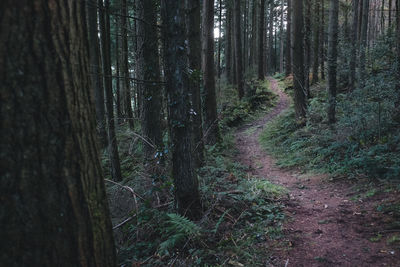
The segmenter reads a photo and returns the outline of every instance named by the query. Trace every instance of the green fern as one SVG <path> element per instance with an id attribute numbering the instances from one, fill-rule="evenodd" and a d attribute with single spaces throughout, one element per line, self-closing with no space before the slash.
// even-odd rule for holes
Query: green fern
<path id="1" fill-rule="evenodd" d="M 185 241 L 185 240 L 198 238 L 201 233 L 201 228 L 193 222 L 183 216 L 173 213 L 169 213 L 171 214 L 167 214 L 167 218 L 164 226 L 162 231 L 163 237 L 167 239 L 159 245 L 158 253 L 164 255 L 168 255 L 170 250 L 174 248 Z"/>

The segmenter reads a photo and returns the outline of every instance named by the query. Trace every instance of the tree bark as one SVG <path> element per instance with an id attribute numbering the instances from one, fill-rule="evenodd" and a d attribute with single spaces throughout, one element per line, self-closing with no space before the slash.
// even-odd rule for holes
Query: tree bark
<path id="1" fill-rule="evenodd" d="M 286 39 L 286 66 L 285 73 L 286 77 L 290 75 L 292 72 L 292 59 L 291 55 L 292 51 L 292 42 L 291 37 L 292 31 L 291 27 L 292 15 L 292 9 L 291 0 L 287 0 L 288 7 L 287 8 L 287 20 Z"/>
<path id="2" fill-rule="evenodd" d="M 264 27 L 265 21 L 264 23 L 265 15 L 265 0 L 261 0 L 260 10 L 258 32 L 258 59 L 258 79 L 263 81 L 264 77 L 264 61 L 263 63 L 264 55 L 264 38 L 265 40 L 264 33 Z"/>
<path id="3" fill-rule="evenodd" d="M 120 166 L 120 162 L 116 137 L 115 130 L 115 125 L 113 105 L 112 80 L 110 48 L 110 35 L 109 0 L 106 0 L 103 7 L 103 0 L 98 0 L 99 12 L 99 20 L 101 35 L 102 62 L 104 78 L 104 82 L 106 101 L 106 114 L 107 118 L 108 140 L 108 150 L 110 161 L 110 170 L 111 176 L 113 180 L 118 181 L 122 180 Z"/>
<path id="4" fill-rule="evenodd" d="M 205 119 L 205 130 L 207 134 L 205 136 L 207 144 L 214 145 L 219 141 L 219 133 L 217 111 L 215 84 L 214 45 L 214 0 L 207 0 L 203 2 L 203 66 L 202 64 L 203 74 L 204 99 Z"/>
<path id="5" fill-rule="evenodd" d="M 283 73 L 284 71 L 284 33 L 283 35 L 284 29 L 283 23 L 284 21 L 284 0 L 281 0 L 281 7 L 280 28 L 280 73 Z"/>
<path id="6" fill-rule="evenodd" d="M 368 27 L 369 7 L 369 0 L 363 0 L 363 5 L 362 9 L 364 10 L 362 12 L 363 14 L 361 31 L 360 44 L 360 53 L 359 74 L 359 81 L 361 86 L 364 86 L 365 80 L 366 68 L 365 70 L 366 58 L 367 39 Z"/>
<path id="7" fill-rule="evenodd" d="M 349 87 L 350 91 L 354 90 L 355 85 L 356 81 L 356 71 L 357 51 L 357 43 L 358 35 L 357 37 L 358 21 L 358 14 L 359 0 L 353 0 L 353 19 L 352 23 L 351 44 L 350 66 L 350 68 Z"/>
<path id="8" fill-rule="evenodd" d="M 120 21 L 118 16 L 116 16 L 116 31 L 115 29 L 116 35 L 115 39 L 116 45 L 115 51 L 116 65 L 116 76 L 117 74 L 116 83 L 116 102 L 117 122 L 120 123 L 123 116 L 122 114 L 121 103 L 121 96 L 120 75 L 120 55 L 119 50 L 120 50 L 119 46 L 120 40 L 120 35 L 119 31 L 120 27 Z"/>
<path id="9" fill-rule="evenodd" d="M 191 70 L 190 80 L 189 78 L 191 92 L 192 110 L 193 108 L 192 117 L 193 125 L 192 130 L 193 146 L 193 157 L 196 168 L 202 166 L 204 161 L 204 149 L 203 134 L 202 119 L 201 96 L 200 92 L 201 78 L 201 34 L 200 25 L 201 21 L 200 10 L 201 9 L 199 0 L 186 0 L 187 16 L 186 18 L 187 22 L 188 48 L 189 66 Z"/>
<path id="10" fill-rule="evenodd" d="M 241 30 L 241 14 L 240 1 L 234 1 L 234 20 L 235 20 L 234 24 L 235 32 L 234 30 L 235 48 L 235 54 L 236 72 L 237 84 L 238 96 L 240 100 L 244 95 L 244 87 L 242 59 L 242 51 Z"/>
<path id="11" fill-rule="evenodd" d="M 66 1 L 42 0 L 30 1 L 26 0 L 14 1 L 5 0 L 0 2 L 0 77 L 1 81 L 0 100 L 1 147 L 0 160 L 0 188 L 1 200 L 0 215 L 2 251 L 0 261 L 3 266 L 116 266 L 116 261 L 112 230 L 99 156 L 99 151 L 96 134 L 95 112 L 93 102 L 93 89 L 90 78 L 89 45 L 84 1 Z"/>
<path id="12" fill-rule="evenodd" d="M 324 80 L 325 80 L 325 15 L 324 0 L 321 0 L 321 25 L 320 30 L 321 28 L 320 43 L 320 65 L 321 79 Z"/>
<path id="13" fill-rule="evenodd" d="M 273 74 L 275 70 L 273 70 L 274 62 L 274 36 L 273 30 L 274 18 L 274 2 L 275 1 L 271 0 L 269 2 L 269 28 L 268 33 L 269 31 L 268 44 L 268 48 L 269 54 L 268 52 L 267 69 L 267 73 L 272 74 Z"/>
<path id="14" fill-rule="evenodd" d="M 306 114 L 306 92 L 304 84 L 304 51 L 303 18 L 303 0 L 297 0 L 293 2 L 293 68 L 294 98 L 294 103 L 296 116 L 298 123 L 302 124 L 305 122 Z"/>
<path id="15" fill-rule="evenodd" d="M 311 57 L 311 42 L 310 38 L 311 34 L 311 0 L 305 0 L 306 13 L 304 17 L 305 29 L 304 41 L 305 43 L 304 48 L 305 48 L 304 52 L 305 56 L 305 88 L 307 96 L 307 98 L 311 98 L 310 87 L 310 78 L 309 80 Z"/>
<path id="16" fill-rule="evenodd" d="M 250 53 L 249 64 L 251 68 L 254 68 L 256 64 L 257 60 L 256 61 L 257 57 L 257 8 L 258 2 L 257 0 L 253 0 L 252 3 L 252 16 L 251 14 L 252 19 L 251 38 L 251 44 Z"/>
<path id="17" fill-rule="evenodd" d="M 163 22 L 164 44 L 164 66 L 168 99 L 169 126 L 170 132 L 170 138 L 172 146 L 172 176 L 174 180 L 175 190 L 175 203 L 177 210 L 180 214 L 185 215 L 192 219 L 200 218 L 201 212 L 201 208 L 197 178 L 194 174 L 193 168 L 191 135 L 190 114 L 190 96 L 189 81 L 187 61 L 187 53 L 185 43 L 186 36 L 185 19 L 185 7 L 178 1 L 162 0 L 161 5 L 161 13 Z"/>
<path id="18" fill-rule="evenodd" d="M 100 57 L 97 21 L 97 6 L 90 3 L 90 1 L 86 1 L 87 19 L 88 36 L 89 46 L 90 70 L 90 75 L 94 93 L 94 99 L 96 115 L 97 127 L 96 127 L 101 146 L 104 147 L 107 145 L 107 138 L 105 118 L 104 91 L 101 81 L 102 78 L 101 75 Z"/>
<path id="19" fill-rule="evenodd" d="M 130 129 L 134 130 L 134 121 L 131 100 L 130 83 L 129 66 L 128 59 L 129 55 L 128 52 L 127 29 L 128 25 L 127 24 L 127 0 L 121 0 L 121 38 L 122 60 L 123 87 L 124 91 L 124 106 L 126 118 L 128 122 Z"/>
<path id="20" fill-rule="evenodd" d="M 217 71 L 218 77 L 220 80 L 221 74 L 221 59 L 222 41 L 221 35 L 222 31 L 222 0 L 219 0 L 218 20 L 219 22 L 218 30 L 219 28 L 218 37 L 218 47 L 217 66 Z"/>
<path id="21" fill-rule="evenodd" d="M 233 82 L 233 76 L 232 72 L 234 71 L 232 68 L 232 59 L 233 57 L 232 52 L 233 48 L 232 41 L 232 13 L 232 9 L 229 3 L 227 3 L 226 12 L 226 27 L 225 32 L 226 30 L 225 38 L 226 46 L 224 52 L 225 50 L 226 66 L 226 75 L 228 82 L 232 84 Z"/>
<path id="22" fill-rule="evenodd" d="M 314 4 L 314 8 L 313 37 L 314 37 L 313 42 L 313 67 L 312 82 L 311 84 L 313 85 L 317 83 L 318 83 L 319 79 L 318 73 L 319 63 L 319 58 L 320 32 L 320 4 L 319 0 L 315 0 Z"/>
<path id="23" fill-rule="evenodd" d="M 161 121 L 162 99 L 163 90 L 161 84 L 157 81 L 161 80 L 160 76 L 159 53 L 158 45 L 157 13 L 156 9 L 157 5 L 157 0 L 136 0 L 136 9 L 138 18 L 137 23 L 137 32 L 139 37 L 144 39 L 141 53 L 143 65 L 143 80 L 148 81 L 141 86 L 142 90 L 142 97 L 143 111 L 141 120 L 142 134 L 148 142 L 143 142 L 144 160 L 150 165 L 155 165 L 159 159 L 160 154 L 154 155 L 158 151 L 162 151 L 163 146 Z M 148 143 L 152 144 L 151 147 Z"/>
<path id="24" fill-rule="evenodd" d="M 335 123 L 336 96 L 337 86 L 336 74 L 337 70 L 337 55 L 338 33 L 338 22 L 339 4 L 339 0 L 330 0 L 329 24 L 328 37 L 328 109 L 327 113 L 328 117 L 328 122 L 331 124 Z"/>

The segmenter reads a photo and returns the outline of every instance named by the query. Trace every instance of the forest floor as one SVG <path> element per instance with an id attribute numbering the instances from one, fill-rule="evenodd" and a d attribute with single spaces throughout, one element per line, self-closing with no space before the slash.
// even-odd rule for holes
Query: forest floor
<path id="1" fill-rule="evenodd" d="M 275 79 L 269 78 L 271 90 L 279 96 L 277 104 L 266 116 L 238 129 L 236 136 L 236 142 L 239 153 L 236 160 L 249 167 L 249 175 L 263 177 L 274 183 L 279 184 L 287 188 L 290 192 L 288 199 L 284 200 L 286 220 L 284 227 L 284 235 L 280 246 L 270 245 L 274 255 L 273 266 L 400 266 L 400 250 L 397 242 L 399 229 L 391 229 L 390 226 L 393 221 L 393 217 L 380 211 L 376 208 L 391 201 L 395 201 L 396 196 L 388 192 L 376 194 L 373 190 L 360 195 L 359 190 L 361 182 L 351 182 L 345 179 L 333 180 L 327 175 L 305 173 L 300 169 L 282 169 L 275 165 L 275 159 L 261 148 L 259 142 L 259 136 L 267 123 L 289 108 L 290 104 L 290 98 L 278 88 L 278 84 Z"/>

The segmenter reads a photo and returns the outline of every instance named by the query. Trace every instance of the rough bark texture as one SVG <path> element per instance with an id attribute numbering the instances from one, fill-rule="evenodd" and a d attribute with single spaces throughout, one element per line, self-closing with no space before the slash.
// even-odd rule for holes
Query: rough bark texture
<path id="1" fill-rule="evenodd" d="M 396 0 L 396 23 L 397 43 L 397 82 L 396 86 L 397 94 L 397 100 L 396 104 L 397 110 L 397 121 L 399 121 L 400 123 L 400 0 Z"/>
<path id="2" fill-rule="evenodd" d="M 305 119 L 306 113 L 306 93 L 304 85 L 304 51 L 303 46 L 304 42 L 303 27 L 303 0 L 297 0 L 293 2 L 293 64 L 293 68 L 294 98 L 294 102 L 296 117 L 299 123 L 303 123 Z"/>
<path id="3" fill-rule="evenodd" d="M 350 68 L 349 73 L 350 71 L 349 80 L 349 88 L 350 90 L 354 90 L 355 85 L 356 81 L 356 71 L 357 51 L 357 42 L 358 36 L 357 38 L 358 20 L 358 14 L 359 0 L 353 0 L 353 19 L 352 23 L 351 42 L 351 47 L 350 64 Z"/>
<path id="4" fill-rule="evenodd" d="M 304 41 L 305 43 L 304 47 L 305 61 L 305 86 L 307 97 L 308 98 L 312 97 L 311 96 L 310 89 L 310 78 L 309 80 L 311 57 L 311 5 L 311 0 L 305 0 L 305 3 L 306 13 L 304 17 L 305 29 Z"/>
<path id="5" fill-rule="evenodd" d="M 160 82 L 160 75 L 159 52 L 158 45 L 157 12 L 157 0 L 136 0 L 138 21 L 137 22 L 137 33 L 144 38 L 145 45 L 141 46 L 141 53 L 143 65 L 143 80 L 148 81 L 141 86 L 142 92 L 142 103 L 143 111 L 141 120 L 142 132 L 147 141 L 143 143 L 145 161 L 151 162 L 159 159 L 154 156 L 157 150 L 161 150 L 163 146 L 161 120 L 162 99 L 163 91 Z M 151 147 L 148 143 L 152 144 Z"/>
<path id="6" fill-rule="evenodd" d="M 122 113 L 121 98 L 122 98 L 121 94 L 120 77 L 120 67 L 121 69 L 120 62 L 120 55 L 119 50 L 120 50 L 119 46 L 120 40 L 120 30 L 119 32 L 120 26 L 120 21 L 118 16 L 116 16 L 115 21 L 116 19 L 115 31 L 116 35 L 115 38 L 116 46 L 115 50 L 116 68 L 116 77 L 117 75 L 116 82 L 116 112 L 117 122 L 120 123 L 123 116 Z"/>
<path id="7" fill-rule="evenodd" d="M 130 80 L 129 70 L 128 57 L 128 51 L 127 28 L 128 27 L 127 20 L 127 0 L 121 0 L 121 43 L 122 55 L 121 59 L 122 63 L 123 87 L 124 96 L 123 98 L 124 104 L 124 108 L 125 116 L 128 122 L 130 129 L 134 129 L 134 124 L 132 107 L 131 103 Z"/>
<path id="8" fill-rule="evenodd" d="M 94 94 L 94 99 L 96 114 L 97 128 L 97 132 L 100 142 L 101 146 L 104 147 L 107 145 L 107 138 L 105 116 L 104 93 L 104 89 L 101 80 L 102 79 L 101 72 L 98 30 L 97 19 L 98 21 L 97 12 L 97 5 L 95 5 L 90 1 L 86 1 L 87 19 L 88 32 L 89 46 L 90 68 L 90 74 L 92 86 Z"/>
<path id="9" fill-rule="evenodd" d="M 234 20 L 235 20 L 234 24 L 235 32 L 234 30 L 235 48 L 235 59 L 237 84 L 238 96 L 240 100 L 244 95 L 244 85 L 242 63 L 242 57 L 241 24 L 241 7 L 240 1 L 234 1 Z"/>
<path id="10" fill-rule="evenodd" d="M 202 119 L 201 96 L 200 90 L 201 80 L 201 34 L 200 25 L 201 21 L 200 10 L 201 9 L 199 0 L 186 0 L 187 16 L 186 18 L 187 22 L 188 49 L 189 65 L 191 72 L 189 81 L 190 85 L 192 106 L 193 111 L 192 116 L 193 125 L 192 126 L 193 148 L 193 157 L 196 167 L 200 167 L 204 161 L 204 149 L 203 134 Z"/>
<path id="11" fill-rule="evenodd" d="M 264 36 L 264 28 L 265 20 L 264 22 L 265 16 L 265 0 L 261 0 L 260 10 L 258 32 L 258 52 L 259 50 L 258 57 L 258 79 L 263 81 L 264 77 L 264 48 L 263 50 L 265 37 Z"/>
<path id="12" fill-rule="evenodd" d="M 313 66 L 312 83 L 310 84 L 316 84 L 319 80 L 318 72 L 319 66 L 319 58 L 320 30 L 320 0 L 315 0 L 314 5 L 314 11 L 313 32 Z"/>
<path id="13" fill-rule="evenodd" d="M 292 18 L 292 9 L 291 0 L 287 0 L 287 6 L 288 4 L 287 11 L 287 19 L 286 38 L 286 66 L 285 75 L 288 76 L 292 73 L 292 59 L 291 55 L 292 51 L 292 42 L 291 38 L 292 30 L 291 24 Z"/>
<path id="14" fill-rule="evenodd" d="M 328 37 L 328 53 L 327 57 L 328 61 L 328 109 L 327 114 L 329 123 L 334 123 L 335 121 L 336 98 L 337 84 L 336 74 L 337 72 L 337 56 L 338 34 L 338 22 L 339 4 L 339 0 L 330 0 L 329 24 Z"/>
<path id="15" fill-rule="evenodd" d="M 232 9 L 230 5 L 230 3 L 227 3 L 226 19 L 225 40 L 225 44 L 226 46 L 224 52 L 225 50 L 226 73 L 227 79 L 229 83 L 232 83 L 233 79 L 232 71 L 233 72 L 234 71 L 232 68 L 232 57 L 233 59 L 232 52 L 233 48 L 232 41 Z"/>
<path id="16" fill-rule="evenodd" d="M 167 96 L 168 96 L 168 105 L 170 136 L 172 151 L 172 175 L 175 187 L 175 203 L 178 212 L 191 218 L 198 218 L 200 214 L 201 208 L 197 178 L 194 174 L 193 170 L 191 134 L 190 115 L 190 96 L 186 46 L 185 45 L 186 34 L 185 21 L 185 6 L 178 1 L 162 0 L 161 5 L 161 10 L 163 23 L 164 59 Z"/>
<path id="17" fill-rule="evenodd" d="M 117 141 L 115 131 L 115 125 L 113 104 L 113 100 L 111 72 L 110 39 L 110 29 L 109 6 L 109 0 L 105 0 L 105 6 L 103 6 L 103 0 L 98 0 L 99 10 L 99 20 L 101 35 L 102 63 L 104 78 L 104 84 L 106 100 L 106 115 L 107 119 L 108 141 L 108 150 L 110 161 L 110 171 L 111 175 L 114 180 L 118 181 L 122 179 L 121 174 L 120 163 L 118 151 Z"/>
<path id="18" fill-rule="evenodd" d="M 219 133 L 217 111 L 215 84 L 215 76 L 214 53 L 214 0 L 207 0 L 203 2 L 203 40 L 202 44 L 203 62 L 202 67 L 203 71 L 204 93 L 205 127 L 205 137 L 207 144 L 214 145 L 219 139 Z"/>
<path id="19" fill-rule="evenodd" d="M 2 249 L 0 259 L 2 266 L 115 266 L 115 255 L 111 225 L 98 151 L 95 123 L 95 113 L 92 103 L 92 92 L 89 71 L 88 44 L 84 1 L 68 1 L 42 0 L 30 1 L 26 0 L 14 1 L 5 0 L 0 2 L 0 76 L 1 84 L 0 97 L 1 103 L 0 121 L 1 125 L 0 182 L 1 207 L 0 214 Z"/>

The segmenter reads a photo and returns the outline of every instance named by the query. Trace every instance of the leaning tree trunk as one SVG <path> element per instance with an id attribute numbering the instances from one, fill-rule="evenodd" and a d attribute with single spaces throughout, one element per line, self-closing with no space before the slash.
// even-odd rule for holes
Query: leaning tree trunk
<path id="1" fill-rule="evenodd" d="M 97 6 L 92 4 L 90 1 L 86 1 L 87 19 L 89 43 L 90 68 L 91 82 L 93 87 L 94 95 L 94 100 L 96 113 L 97 129 L 97 133 L 100 139 L 100 143 L 104 148 L 107 144 L 107 136 L 106 129 L 104 95 L 104 90 L 103 85 L 101 81 L 102 77 L 101 76 L 100 53 L 99 48 L 98 27 L 97 23 L 98 19 L 97 12 Z"/>
<path id="2" fill-rule="evenodd" d="M 91 100 L 93 91 L 89 73 L 88 43 L 84 1 L 67 1 L 31 0 L 9 1 L 0 2 L 0 76 L 1 81 L 0 100 L 1 147 L 0 160 L 0 188 L 1 200 L 0 217 L 2 245 L 0 260 L 2 266 L 116 266 L 114 244 L 97 142 L 94 107 Z"/>
<path id="3" fill-rule="evenodd" d="M 264 22 L 265 16 L 265 0 L 261 0 L 260 11 L 259 22 L 258 31 L 259 29 L 258 36 L 258 79 L 263 81 L 264 77 L 264 38 L 265 40 L 264 33 L 264 28 L 265 20 Z"/>
<path id="4" fill-rule="evenodd" d="M 293 68 L 294 98 L 294 104 L 296 116 L 298 123 L 303 124 L 305 120 L 306 116 L 306 93 L 304 81 L 305 77 L 304 76 L 304 48 L 303 21 L 303 0 L 295 0 L 293 3 L 293 64 Z"/>
<path id="5" fill-rule="evenodd" d="M 203 134 L 202 119 L 201 96 L 200 90 L 201 80 L 201 32 L 200 27 L 201 21 L 200 10 L 201 8 L 199 0 L 186 0 L 187 15 L 186 17 L 187 25 L 188 47 L 189 66 L 192 71 L 189 79 L 191 92 L 191 98 L 193 111 L 192 116 L 193 125 L 192 129 L 193 147 L 193 157 L 196 169 L 204 163 L 204 149 Z"/>
<path id="6" fill-rule="evenodd" d="M 242 59 L 242 51 L 241 30 L 241 16 L 240 1 L 234 1 L 234 24 L 235 54 L 235 60 L 236 70 L 235 68 L 236 74 L 237 84 L 238 96 L 240 100 L 244 95 L 244 82 L 243 78 Z"/>
<path id="7" fill-rule="evenodd" d="M 354 90 L 355 85 L 356 81 L 356 71 L 357 51 L 357 42 L 358 36 L 357 38 L 358 20 L 358 16 L 359 0 L 353 0 L 353 20 L 352 24 L 351 43 L 350 68 L 349 87 L 350 90 Z"/>
<path id="8" fill-rule="evenodd" d="M 174 180 L 175 190 L 175 205 L 179 213 L 193 219 L 198 218 L 201 214 L 201 206 L 198 188 L 198 182 L 197 178 L 194 174 L 194 166 L 192 158 L 191 126 L 190 121 L 190 95 L 186 45 L 185 44 L 186 35 L 185 20 L 185 7 L 178 1 L 162 0 L 161 5 L 161 10 L 163 23 L 164 39 L 164 65 L 168 103 L 170 138 L 172 146 L 172 176 Z"/>
<path id="9" fill-rule="evenodd" d="M 337 56 L 338 34 L 338 22 L 339 4 L 339 0 L 330 0 L 329 24 L 328 37 L 328 112 L 327 110 L 328 117 L 328 121 L 330 124 L 335 123 L 336 96 L 337 86 L 336 74 L 337 72 Z"/>
<path id="10" fill-rule="evenodd" d="M 287 8 L 287 20 L 286 39 L 286 62 L 285 75 L 288 76 L 292 73 L 292 59 L 291 55 L 292 51 L 292 39 L 291 41 L 292 30 L 291 25 L 292 27 L 292 6 L 291 4 L 292 0 L 287 0 L 288 7 Z"/>
<path id="11" fill-rule="evenodd" d="M 152 164 L 152 162 L 161 160 L 154 155 L 157 151 L 162 150 L 163 145 L 161 121 L 162 99 L 163 92 L 161 83 L 160 72 L 159 56 L 157 20 L 157 0 L 136 0 L 138 21 L 137 22 L 137 30 L 138 36 L 145 39 L 145 45 L 141 46 L 141 53 L 143 65 L 143 80 L 146 81 L 142 86 L 142 104 L 143 111 L 141 120 L 142 132 L 146 142 L 143 142 L 144 154 L 144 158 L 150 168 Z"/>
<path id="12" fill-rule="evenodd" d="M 216 144 L 219 139 L 219 133 L 217 112 L 217 108 L 215 87 L 214 42 L 214 0 L 207 0 L 203 2 L 203 63 L 202 70 L 203 68 L 204 94 L 205 125 L 206 135 L 206 142 L 211 145 Z"/>
<path id="13" fill-rule="evenodd" d="M 110 35 L 109 4 L 109 0 L 105 0 L 105 6 L 103 6 L 103 0 L 98 0 L 99 10 L 99 20 L 101 35 L 102 55 L 103 63 L 104 85 L 106 97 L 106 114 L 107 118 L 108 138 L 108 150 L 110 161 L 110 171 L 112 179 L 118 181 L 122 179 L 121 174 L 120 163 L 117 143 L 115 129 L 114 111 L 113 104 L 112 81 L 111 75 L 112 75 L 111 69 L 110 42 Z"/>

